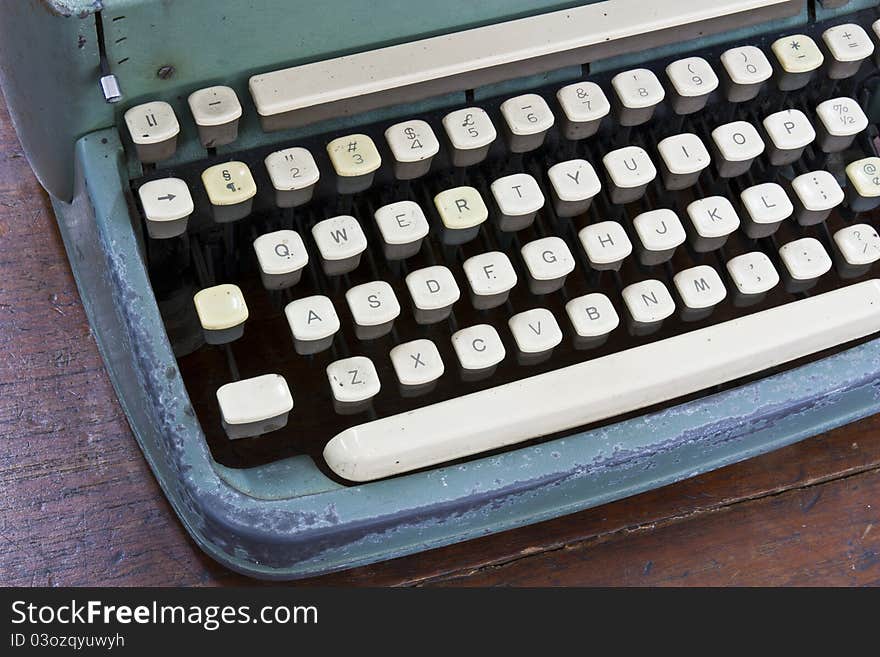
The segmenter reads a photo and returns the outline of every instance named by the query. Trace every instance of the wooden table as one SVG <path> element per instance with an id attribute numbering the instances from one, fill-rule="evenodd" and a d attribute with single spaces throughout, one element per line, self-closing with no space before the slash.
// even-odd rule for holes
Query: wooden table
<path id="1" fill-rule="evenodd" d="M 32 175 L 4 108 L 0 108 L 0 352 L 6 356 L 0 360 L 0 585 L 200 585 L 252 583 L 205 558 L 182 528 L 154 480 L 126 423 L 89 330 L 46 195 Z M 880 585 L 880 420 L 878 416 L 768 455 L 616 503 L 536 525 L 413 556 L 307 581 L 300 584 L 358 585 Z"/>

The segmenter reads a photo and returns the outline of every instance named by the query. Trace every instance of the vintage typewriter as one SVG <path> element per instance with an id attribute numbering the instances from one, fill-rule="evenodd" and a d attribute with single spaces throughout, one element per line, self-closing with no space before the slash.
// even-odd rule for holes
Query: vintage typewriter
<path id="1" fill-rule="evenodd" d="M 27 156 L 52 200 L 94 335 L 142 451 L 184 525 L 207 554 L 234 569 L 263 578 L 296 578 L 391 558 L 580 510 L 760 454 L 879 410 L 880 246 L 874 210 L 879 203 L 880 13 L 875 2 L 782 0 L 641 1 L 449 0 L 445 3 L 107 0 L 24 0 L 5 6 L 0 43 L 4 92 Z"/>

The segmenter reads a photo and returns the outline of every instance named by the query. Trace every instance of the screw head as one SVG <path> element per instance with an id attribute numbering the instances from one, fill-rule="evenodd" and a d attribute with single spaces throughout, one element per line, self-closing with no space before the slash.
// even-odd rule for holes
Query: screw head
<path id="1" fill-rule="evenodd" d="M 157 71 L 157 76 L 161 79 L 166 80 L 170 78 L 174 75 L 175 71 L 174 67 L 170 65 L 165 65 L 160 67 Z"/>

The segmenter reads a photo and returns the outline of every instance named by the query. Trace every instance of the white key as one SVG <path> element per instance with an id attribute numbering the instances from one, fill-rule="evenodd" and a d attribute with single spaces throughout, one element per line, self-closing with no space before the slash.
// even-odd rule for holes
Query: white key
<path id="1" fill-rule="evenodd" d="M 276 206 L 281 207 L 294 207 L 304 204 L 311 200 L 316 185 L 320 177 L 320 173 L 313 156 L 307 149 L 300 147 L 293 147 L 270 153 L 264 161 L 271 182 L 276 192 Z"/>
<path id="2" fill-rule="evenodd" d="M 286 380 L 279 374 L 266 374 L 225 384 L 218 389 L 216 395 L 220 409 L 223 426 L 230 439 L 240 439 L 264 434 L 286 426 L 289 412 L 293 409 L 293 399 Z"/>
<path id="3" fill-rule="evenodd" d="M 779 252 L 780 258 L 789 276 L 796 283 L 813 282 L 832 268 L 832 262 L 823 245 L 815 238 L 808 237 L 792 241 L 780 247 Z M 799 290 L 803 287 L 795 287 Z"/>
<path id="4" fill-rule="evenodd" d="M 381 383 L 374 364 L 369 358 L 362 356 L 355 356 L 334 361 L 326 367 L 326 373 L 333 397 L 335 408 L 339 413 L 346 414 L 363 410 L 370 400 L 381 391 Z"/>
<path id="5" fill-rule="evenodd" d="M 650 70 L 642 68 L 619 73 L 613 77 L 612 84 L 615 94 L 619 122 L 624 126 L 638 125 L 649 120 L 653 114 L 655 107 L 665 98 L 665 92 L 662 85 L 655 74 Z"/>
<path id="6" fill-rule="evenodd" d="M 555 235 L 531 241 L 521 248 L 521 254 L 530 279 L 529 283 L 531 292 L 535 294 L 547 294 L 561 288 L 567 275 L 575 269 L 575 260 L 566 242 Z"/>
<path id="7" fill-rule="evenodd" d="M 873 263 L 880 259 L 880 237 L 874 228 L 866 224 L 855 224 L 841 229 L 834 233 L 833 237 L 835 245 L 847 264 L 855 266 L 861 266 Z"/>
<path id="8" fill-rule="evenodd" d="M 446 266 L 436 265 L 413 271 L 406 276 L 405 282 L 414 306 L 416 321 L 421 324 L 428 324 L 443 320 L 447 317 L 452 306 L 460 297 L 460 290 L 451 271 Z"/>
<path id="9" fill-rule="evenodd" d="M 124 120 L 132 140 L 136 147 L 139 160 L 145 163 L 151 163 L 166 159 L 172 156 L 176 149 L 176 143 L 180 128 L 177 118 L 171 105 L 163 101 L 154 101 L 132 107 L 124 113 Z"/>
<path id="10" fill-rule="evenodd" d="M 598 129 L 604 117 L 610 113 L 610 104 L 603 90 L 596 84 L 592 82 L 580 82 L 563 87 L 557 91 L 556 97 L 563 112 L 563 133 L 566 138 L 572 140 L 582 139 L 593 135 Z"/>
<path id="11" fill-rule="evenodd" d="M 840 79 L 850 77 L 857 72 L 862 62 L 874 52 L 874 45 L 867 33 L 860 25 L 849 23 L 831 27 L 823 32 L 822 38 L 832 58 L 827 74 L 830 79 Z"/>
<path id="12" fill-rule="evenodd" d="M 638 335 L 650 332 L 659 328 L 663 320 L 675 313 L 675 303 L 667 288 L 661 281 L 653 279 L 630 284 L 622 290 L 622 296 L 632 321 L 631 328 Z"/>
<path id="13" fill-rule="evenodd" d="M 685 307 L 683 315 L 684 319 L 697 319 L 703 316 L 726 297 L 726 289 L 718 273 L 713 267 L 706 265 L 699 265 L 679 272 L 674 276 L 673 281 L 677 291 Z"/>
<path id="14" fill-rule="evenodd" d="M 803 34 L 796 34 L 778 39 L 772 44 L 771 48 L 780 66 L 777 78 L 777 84 L 780 90 L 787 91 L 801 88 L 808 84 L 814 70 L 818 69 L 824 63 L 824 57 L 813 39 Z"/>
<path id="15" fill-rule="evenodd" d="M 725 263 L 727 270 L 740 295 L 750 296 L 763 295 L 779 283 L 779 276 L 772 262 L 764 252 L 755 251 L 736 256 Z"/>
<path id="16" fill-rule="evenodd" d="M 586 226 L 578 232 L 578 236 L 592 267 L 598 270 L 619 269 L 625 258 L 632 253 L 632 245 L 624 229 L 619 223 L 612 221 L 605 221 Z"/>
<path id="17" fill-rule="evenodd" d="M 155 239 L 162 239 L 176 237 L 186 232 L 189 217 L 194 209 L 194 203 L 189 189 L 185 181 L 177 178 L 164 178 L 147 182 L 140 186 L 138 193 L 144 212 L 149 236 Z"/>
<path id="18" fill-rule="evenodd" d="M 757 130 L 752 124 L 745 121 L 735 121 L 720 126 L 714 129 L 711 134 L 716 151 L 718 171 L 721 177 L 735 177 L 741 175 L 747 171 L 755 158 L 764 151 L 765 145 Z"/>
<path id="19" fill-rule="evenodd" d="M 422 241 L 429 233 L 429 224 L 420 206 L 413 201 L 405 200 L 383 206 L 376 210 L 374 217 L 384 244 L 384 252 L 387 258 L 393 260 L 402 259 L 416 254 L 421 247 Z"/>
<path id="20" fill-rule="evenodd" d="M 264 287 L 268 289 L 281 289 L 292 286 L 299 282 L 303 269 L 309 261 L 309 256 L 301 236 L 296 231 L 285 229 L 261 235 L 254 240 L 253 245 L 257 258 Z"/>
<path id="21" fill-rule="evenodd" d="M 445 368 L 440 354 L 433 341 L 426 339 L 417 339 L 394 347 L 390 352 L 390 358 L 399 382 L 402 386 L 413 387 L 425 386 L 434 382 L 444 374 Z"/>
<path id="22" fill-rule="evenodd" d="M 570 300 L 565 306 L 566 312 L 577 337 L 575 342 L 579 346 L 592 346 L 603 342 L 607 337 L 619 324 L 619 316 L 607 296 L 601 293 L 590 293 Z"/>
<path id="23" fill-rule="evenodd" d="M 554 125 L 554 117 L 548 104 L 542 97 L 536 94 L 525 94 L 504 101 L 499 108 L 505 122 L 509 148 L 513 152 L 527 152 L 539 147 L 543 143 L 547 130 Z"/>
<path id="24" fill-rule="evenodd" d="M 238 132 L 238 123 L 242 113 L 242 107 L 234 90 L 227 86 L 218 85 L 198 90 L 188 96 L 188 104 L 194 120 L 198 128 L 201 144 L 207 148 L 228 144 L 236 140 Z"/>
<path id="25" fill-rule="evenodd" d="M 693 185 L 697 182 L 701 172 L 710 165 L 710 155 L 701 139 L 693 133 L 684 133 L 665 138 L 656 145 L 661 157 L 661 167 L 665 187 L 671 191 L 684 189 Z"/>
<path id="26" fill-rule="evenodd" d="M 199 290 L 194 296 L 193 300 L 200 323 L 202 327 L 205 339 L 208 344 L 223 344 L 237 339 L 243 335 L 244 323 L 248 319 L 249 313 L 242 291 L 236 284 L 221 284 Z"/>
<path id="27" fill-rule="evenodd" d="M 499 221 L 499 227 L 502 231 L 511 232 L 525 228 L 533 222 L 535 215 L 544 205 L 545 199 L 538 183 L 531 175 L 524 173 L 518 173 L 496 179 L 490 186 L 491 190 L 500 214 Z"/>
<path id="28" fill-rule="evenodd" d="M 851 163 L 845 169 L 847 179 L 849 183 L 848 188 L 849 206 L 853 211 L 860 212 L 872 210 L 880 204 L 880 157 L 867 157 Z"/>
<path id="29" fill-rule="evenodd" d="M 825 152 L 837 152 L 847 149 L 852 143 L 856 135 L 866 129 L 868 125 L 868 119 L 857 101 L 848 97 L 838 97 L 821 102 L 816 108 L 816 113 L 819 119 L 818 130 L 819 134 L 818 141 L 819 147 Z"/>
<path id="30" fill-rule="evenodd" d="M 385 132 L 385 137 L 395 162 L 395 176 L 399 179 L 405 180 L 417 178 L 427 173 L 429 169 L 433 158 L 439 151 L 439 141 L 430 125 L 422 120 L 409 120 L 390 126 Z"/>
<path id="31" fill-rule="evenodd" d="M 619 204 L 631 202 L 643 196 L 647 186 L 656 176 L 656 168 L 645 150 L 637 146 L 629 146 L 608 152 L 603 158 L 603 163 L 610 181 L 610 191 L 612 202 Z"/>
<path id="32" fill-rule="evenodd" d="M 536 308 L 513 315 L 508 321 L 508 324 L 518 349 L 522 354 L 533 355 L 549 355 L 550 351 L 560 344 L 562 340 L 562 332 L 557 321 L 551 312 L 545 308 Z"/>
<path id="33" fill-rule="evenodd" d="M 640 243 L 639 258 L 642 263 L 647 266 L 659 264 L 671 258 L 676 248 L 685 242 L 686 232 L 680 220 L 674 211 L 667 209 L 658 209 L 642 213 L 635 217 L 633 224 Z"/>
<path id="34" fill-rule="evenodd" d="M 818 170 L 799 175 L 793 179 L 791 185 L 795 195 L 795 200 L 798 207 L 796 217 L 798 222 L 803 225 L 810 225 L 822 222 L 827 218 L 831 210 L 843 202 L 845 194 L 835 178 L 831 173 L 823 170 Z"/>
<path id="35" fill-rule="evenodd" d="M 747 214 L 743 221 L 746 234 L 753 239 L 757 239 L 768 236 L 774 233 L 781 222 L 791 216 L 794 211 L 794 206 L 783 188 L 776 183 L 763 183 L 746 188 L 741 192 L 740 197 Z"/>
<path id="36" fill-rule="evenodd" d="M 336 217 L 323 220 L 315 224 L 312 229 L 312 234 L 320 253 L 325 272 L 329 275 L 335 275 L 348 272 L 356 268 L 360 261 L 361 255 L 367 248 L 367 242 L 366 237 L 359 223 L 352 215 L 341 215 Z"/>
<path id="37" fill-rule="evenodd" d="M 688 57 L 671 62 L 666 68 L 666 73 L 672 85 L 674 93 L 672 100 L 673 110 L 678 114 L 687 114 L 695 112 L 703 108 L 708 100 L 709 94 L 718 87 L 720 81 L 709 63 L 701 57 Z"/>
<path id="38" fill-rule="evenodd" d="M 880 40 L 880 19 L 872 23 L 872 29 L 877 39 Z M 880 65 L 880 50 L 875 50 L 875 64 Z"/>
<path id="39" fill-rule="evenodd" d="M 768 153 L 771 164 L 779 166 L 792 163 L 800 157 L 805 147 L 814 141 L 816 135 L 815 130 L 804 113 L 796 109 L 789 109 L 774 113 L 764 118 L 763 125 L 770 139 L 771 144 Z"/>
<path id="40" fill-rule="evenodd" d="M 481 254 L 468 258 L 462 266 L 470 286 L 473 305 L 477 309 L 486 309 L 495 307 L 506 302 L 510 290 L 516 285 L 517 277 L 515 270 L 507 255 L 502 252 L 495 251 Z"/>
<path id="41" fill-rule="evenodd" d="M 488 114 L 481 108 L 472 107 L 454 111 L 446 115 L 442 122 L 448 138 L 453 149 L 453 165 L 461 167 L 479 163 L 485 158 L 492 143 L 497 138 L 497 132 Z"/>
<path id="42" fill-rule="evenodd" d="M 340 328 L 340 321 L 332 301 L 327 297 L 320 294 L 291 301 L 285 308 L 285 315 L 292 333 L 297 353 L 304 355 L 316 353 L 329 347 L 332 342 L 333 337 Z"/>
<path id="43" fill-rule="evenodd" d="M 717 249 L 724 245 L 729 235 L 736 231 L 740 224 L 739 218 L 731 203 L 727 198 L 719 196 L 714 196 L 694 201 L 687 206 L 687 212 L 694 230 L 693 248 L 699 252 L 705 252 Z"/>
<path id="44" fill-rule="evenodd" d="M 351 427 L 330 440 L 323 455 L 332 471 L 349 480 L 366 481 L 433 465 L 604 420 L 708 389 L 880 331 L 880 284 L 874 279 L 724 322 L 523 379 L 510 384 Z M 448 418 L 467 418 L 468 422 L 450 422 Z"/>
<path id="45" fill-rule="evenodd" d="M 732 102 L 741 102 L 753 99 L 759 92 L 764 83 L 772 76 L 773 72 L 772 66 L 763 51 L 754 46 L 747 45 L 728 49 L 720 57 L 726 76 L 726 98 Z"/>
<path id="46" fill-rule="evenodd" d="M 461 366 L 464 370 L 479 371 L 493 368 L 504 359 L 506 353 L 502 342 L 496 330 L 492 325 L 480 324 L 456 331 L 451 338 L 452 345 Z"/>
<path id="47" fill-rule="evenodd" d="M 392 328 L 393 322 L 400 314 L 401 308 L 392 287 L 385 281 L 380 280 L 367 282 L 349 289 L 345 295 L 346 300 L 356 325 L 356 331 L 359 339 L 366 340 L 378 338 L 388 333 Z"/>
<path id="48" fill-rule="evenodd" d="M 550 181 L 554 199 L 554 208 L 558 216 L 563 217 L 575 216 L 584 212 L 588 209 L 592 200 L 601 190 L 601 182 L 592 165 L 584 159 L 574 159 L 554 164 L 548 171 L 548 177 Z"/>

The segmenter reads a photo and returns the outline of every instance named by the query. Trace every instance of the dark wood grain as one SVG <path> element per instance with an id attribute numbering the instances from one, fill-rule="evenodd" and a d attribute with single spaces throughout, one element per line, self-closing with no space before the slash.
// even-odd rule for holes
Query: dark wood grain
<path id="1" fill-rule="evenodd" d="M 0 354 L 0 514 L 0 585 L 202 585 L 250 583 L 203 556 L 183 530 L 164 499 L 130 433 L 89 332 L 47 198 L 30 171 L 5 111 L 0 107 Z M 302 582 L 309 585 L 587 585 L 814 584 L 859 585 L 880 583 L 880 418 L 872 418 L 779 451 L 659 490 L 567 517 L 406 558 Z"/>

